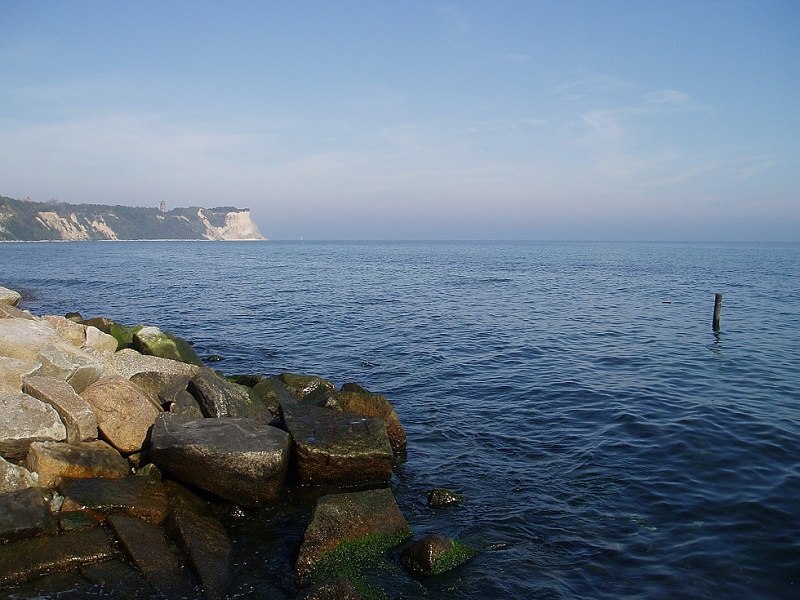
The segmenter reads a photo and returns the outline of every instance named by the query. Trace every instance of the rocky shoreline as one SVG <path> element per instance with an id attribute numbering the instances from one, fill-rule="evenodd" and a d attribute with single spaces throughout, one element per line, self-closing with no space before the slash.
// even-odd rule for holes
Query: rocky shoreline
<path id="1" fill-rule="evenodd" d="M 231 591 L 231 541 L 219 513 L 236 507 L 265 511 L 308 489 L 316 499 L 300 544 L 291 558 L 293 588 L 301 598 L 360 598 L 386 595 L 360 578 L 365 566 L 399 546 L 399 562 L 416 577 L 440 574 L 469 560 L 476 551 L 456 541 L 434 535 L 415 540 L 389 486 L 392 471 L 406 448 L 406 434 L 389 400 L 350 382 L 339 387 L 317 376 L 296 374 L 225 376 L 205 365 L 186 341 L 150 326 L 128 327 L 103 317 L 85 319 L 79 314 L 36 317 L 19 308 L 20 294 L 0 286 L 0 589 L 24 598 L 25 589 L 56 592 L 62 580 L 94 588 L 107 597 L 226 598 Z M 429 504 L 442 507 L 461 501 L 458 496 L 445 490 L 431 490 Z"/>

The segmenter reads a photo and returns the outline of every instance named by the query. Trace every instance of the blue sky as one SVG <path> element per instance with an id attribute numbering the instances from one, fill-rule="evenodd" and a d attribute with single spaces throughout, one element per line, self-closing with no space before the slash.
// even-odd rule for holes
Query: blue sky
<path id="1" fill-rule="evenodd" d="M 175 2 L 39 2 L 7 0 L 0 7 L 0 194 L 19 198 L 143 206 L 233 205 L 251 208 L 255 220 L 270 239 L 380 239 L 800 240 L 800 1 L 553 1 Z"/>

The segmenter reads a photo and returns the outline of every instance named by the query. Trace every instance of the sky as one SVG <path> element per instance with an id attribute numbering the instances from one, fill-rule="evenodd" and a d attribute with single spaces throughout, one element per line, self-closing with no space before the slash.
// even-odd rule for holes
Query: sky
<path id="1" fill-rule="evenodd" d="M 147 206 L 245 206 L 269 239 L 452 239 L 722 241 L 800 241 L 800 2 L 795 0 L 527 1 L 176 1 L 3 0 L 0 4 L 0 195 L 31 200 Z"/>

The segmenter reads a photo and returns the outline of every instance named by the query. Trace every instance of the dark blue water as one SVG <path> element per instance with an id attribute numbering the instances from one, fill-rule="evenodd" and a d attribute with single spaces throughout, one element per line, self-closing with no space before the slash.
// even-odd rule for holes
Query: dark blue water
<path id="1" fill-rule="evenodd" d="M 25 306 L 37 314 L 79 311 L 85 316 L 108 315 L 122 322 L 154 324 L 192 340 L 201 355 L 222 354 L 224 372 L 311 372 L 340 383 L 355 381 L 390 398 L 409 435 L 409 453 L 391 483 L 416 536 L 438 531 L 484 550 L 473 562 L 450 574 L 417 582 L 395 570 L 384 575 L 392 597 L 459 598 L 800 598 L 800 245 L 517 243 L 145 243 L 0 244 L 0 285 L 26 291 Z M 289 509 L 245 517 L 234 523 L 237 597 L 286 597 L 294 593 L 286 565 L 264 559 L 274 549 L 290 552 L 301 534 Z M 436 486 L 452 487 L 468 498 L 460 508 L 433 511 L 425 505 L 425 492 Z M 721 332 L 711 331 L 714 292 L 724 293 Z"/>

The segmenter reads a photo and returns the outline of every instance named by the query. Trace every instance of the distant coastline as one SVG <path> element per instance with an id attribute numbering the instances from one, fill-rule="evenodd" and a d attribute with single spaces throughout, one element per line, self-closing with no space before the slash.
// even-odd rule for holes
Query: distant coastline
<path id="1" fill-rule="evenodd" d="M 225 207 L 209 208 L 195 207 L 167 209 L 163 201 L 160 207 L 136 207 L 87 204 L 46 203 L 15 199 L 0 196 L 0 241 L 227 241 L 262 240 L 266 239 L 252 219 L 248 208 Z"/>

